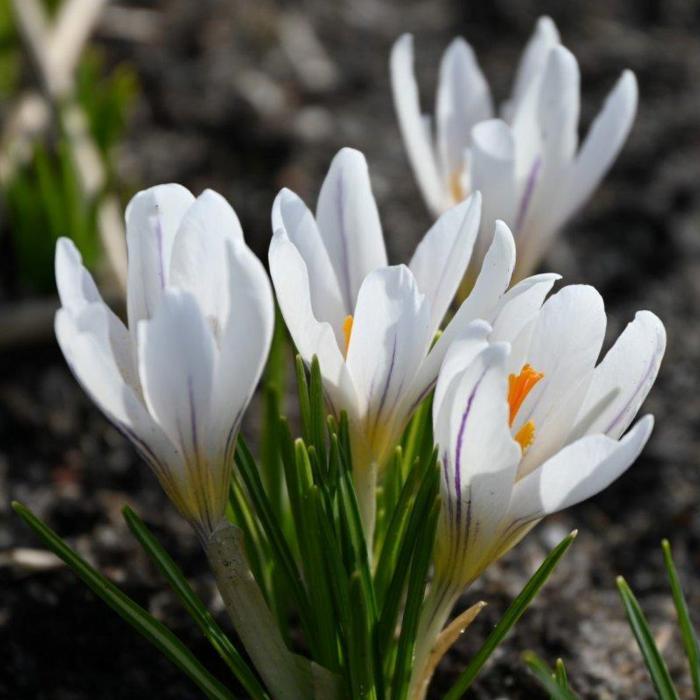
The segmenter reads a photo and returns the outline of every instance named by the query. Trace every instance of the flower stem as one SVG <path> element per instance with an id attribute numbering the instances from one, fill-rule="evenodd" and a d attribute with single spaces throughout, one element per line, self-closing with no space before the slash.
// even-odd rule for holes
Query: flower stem
<path id="1" fill-rule="evenodd" d="M 426 694 L 432 673 L 428 672 L 427 678 L 426 672 L 429 668 L 431 654 L 438 638 L 462 590 L 445 581 L 438 579 L 433 579 L 421 612 L 416 639 L 413 670 L 410 683 L 409 698 L 413 700 L 423 700 Z"/>
<path id="2" fill-rule="evenodd" d="M 233 625 L 248 654 L 272 696 L 276 700 L 307 700 L 314 697 L 314 682 L 310 661 L 294 654 L 288 649 L 272 614 L 251 572 L 245 552 L 242 530 L 228 523 L 213 532 L 206 543 L 206 552 L 220 592 Z"/>

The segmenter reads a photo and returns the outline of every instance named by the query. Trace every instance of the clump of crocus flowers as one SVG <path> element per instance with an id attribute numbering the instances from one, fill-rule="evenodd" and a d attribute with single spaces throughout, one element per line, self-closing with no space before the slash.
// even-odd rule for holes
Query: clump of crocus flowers
<path id="1" fill-rule="evenodd" d="M 603 300 L 594 288 L 575 284 L 550 294 L 559 275 L 534 272 L 558 230 L 586 200 L 609 167 L 629 131 L 637 102 L 633 74 L 624 72 L 579 150 L 577 139 L 579 102 L 578 67 L 550 20 L 541 19 L 519 65 L 512 97 L 495 116 L 488 87 L 469 45 L 456 39 L 441 63 L 434 133 L 424 127 L 412 72 L 412 37 L 400 37 L 391 54 L 391 78 L 401 130 L 420 188 L 436 219 L 407 263 L 390 264 L 365 157 L 348 147 L 336 155 L 321 186 L 314 214 L 294 192 L 284 188 L 273 203 L 269 266 L 272 280 L 246 244 L 235 210 L 211 190 L 196 197 L 179 185 L 161 185 L 137 194 L 125 210 L 128 250 L 127 324 L 104 303 L 73 242 L 62 238 L 56 250 L 56 278 L 61 300 L 55 332 L 68 364 L 84 389 L 151 467 L 171 501 L 198 533 L 236 632 L 253 669 L 186 592 L 186 604 L 249 694 L 259 698 L 423 697 L 434 668 L 455 635 L 444 628 L 458 598 L 482 572 L 516 545 L 542 518 L 595 495 L 620 476 L 638 457 L 653 430 L 651 415 L 632 424 L 657 375 L 665 347 L 664 325 L 651 311 L 640 311 L 599 363 L 606 327 Z M 276 321 L 272 288 L 296 352 L 302 435 L 297 440 L 279 410 L 282 394 L 266 407 L 262 432 L 266 457 L 258 462 L 238 433 L 267 361 Z M 175 655 L 176 661 L 210 697 L 228 697 L 219 682 Z M 72 565 L 76 563 L 37 523 L 33 524 Z M 292 643 L 294 624 L 302 628 L 304 644 Z M 167 568 L 181 595 L 188 587 Z M 283 363 L 284 352 L 273 352 L 270 363 Z M 277 351 L 285 345 L 284 333 L 277 333 Z M 136 527 L 150 551 L 156 546 Z"/>

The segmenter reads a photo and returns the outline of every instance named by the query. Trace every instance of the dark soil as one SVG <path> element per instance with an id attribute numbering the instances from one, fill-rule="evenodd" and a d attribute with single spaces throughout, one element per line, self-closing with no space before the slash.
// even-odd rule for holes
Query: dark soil
<path id="1" fill-rule="evenodd" d="M 611 340 L 638 309 L 651 308 L 666 322 L 669 338 L 665 364 L 646 408 L 658 418 L 656 432 L 639 462 L 613 486 L 593 500 L 545 522 L 463 597 L 464 606 L 482 598 L 490 605 L 445 660 L 433 684 L 433 697 L 440 698 L 549 548 L 576 526 L 580 537 L 515 632 L 496 653 L 471 693 L 471 698 L 543 698 L 524 669 L 520 652 L 532 648 L 549 660 L 564 657 L 574 686 L 585 699 L 654 697 L 616 595 L 615 575 L 624 574 L 640 597 L 685 699 L 691 695 L 661 560 L 660 538 L 670 537 L 693 612 L 700 606 L 700 322 L 700 5 L 686 0 L 572 0 L 568 2 L 517 0 L 471 3 L 442 0 L 277 3 L 272 0 L 159 0 L 157 36 L 147 44 L 105 37 L 98 39 L 111 61 L 129 60 L 141 76 L 143 94 L 120 159 L 124 180 L 143 186 L 176 180 L 196 190 L 215 187 L 234 203 L 254 248 L 264 258 L 269 236 L 269 212 L 276 190 L 287 184 L 312 203 L 327 165 L 338 147 L 351 144 L 367 153 L 392 260 L 405 260 L 430 222 L 407 165 L 393 114 L 386 67 L 390 43 L 404 30 L 416 33 L 420 73 L 426 88 L 433 82 L 440 53 L 454 34 L 464 34 L 474 45 L 498 96 L 505 96 L 518 54 L 539 14 L 550 13 L 581 64 L 584 123 L 588 123 L 621 70 L 630 66 L 640 79 L 641 104 L 635 128 L 617 164 L 581 215 L 568 226 L 546 263 L 569 283 L 593 283 L 606 298 Z M 25 502 L 130 594 L 175 630 L 222 679 L 228 676 L 124 527 L 119 508 L 128 502 L 147 520 L 215 611 L 221 612 L 194 536 L 173 511 L 145 466 L 84 396 L 68 372 L 54 344 L 4 354 L 0 368 L 0 697 L 16 699 L 161 698 L 184 700 L 199 697 L 197 689 L 64 569 L 18 548 L 40 549 L 40 544 L 9 509 L 10 498 Z M 300 38 L 299 14 L 310 22 L 321 48 L 321 57 L 301 58 L 292 47 Z"/>

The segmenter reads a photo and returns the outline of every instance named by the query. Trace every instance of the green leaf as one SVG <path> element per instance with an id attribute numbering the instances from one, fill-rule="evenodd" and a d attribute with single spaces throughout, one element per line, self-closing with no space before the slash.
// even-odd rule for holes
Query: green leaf
<path id="1" fill-rule="evenodd" d="M 288 543 L 265 492 L 256 463 L 243 438 L 239 436 L 235 457 L 238 471 L 244 484 L 252 505 L 270 544 L 270 548 L 293 596 L 306 632 L 310 631 L 311 612 L 309 602 L 302 579 Z"/>
<path id="2" fill-rule="evenodd" d="M 660 700 L 678 700 L 678 696 L 665 663 L 657 647 L 647 621 L 633 593 L 622 576 L 617 578 L 617 585 L 627 617 L 647 667 L 658 696 Z"/>
<path id="3" fill-rule="evenodd" d="M 545 662 L 532 652 L 525 652 L 522 657 L 529 669 L 543 688 L 549 693 L 551 700 L 578 700 L 578 696 L 568 687 L 568 683 L 562 684 L 559 669 L 564 667 L 560 660 L 557 661 L 557 671 L 552 671 Z"/>
<path id="4" fill-rule="evenodd" d="M 400 549 L 395 557 L 391 579 L 385 595 L 378 627 L 378 640 L 379 648 L 385 656 L 385 670 L 388 676 L 393 676 L 391 665 L 391 656 L 387 652 L 390 648 L 398 620 L 404 591 L 409 583 L 410 565 L 425 523 L 431 511 L 438 489 L 438 474 L 435 461 L 433 460 L 431 469 L 427 472 L 410 513 L 410 517 L 401 541 Z"/>
<path id="5" fill-rule="evenodd" d="M 461 697 L 471 685 L 483 666 L 500 643 L 523 614 L 552 573 L 561 559 L 575 539 L 578 531 L 573 531 L 552 550 L 510 606 L 467 667 L 450 690 L 445 696 L 443 700 L 456 700 Z"/>
<path id="6" fill-rule="evenodd" d="M 410 471 L 401 491 L 398 501 L 382 542 L 381 551 L 375 573 L 375 588 L 379 610 L 383 608 L 385 597 L 391 580 L 396 569 L 396 562 L 407 529 L 410 516 L 414 509 L 414 503 L 426 472 L 426 463 L 419 462 Z M 399 457 L 399 450 L 397 450 L 397 460 Z"/>
<path id="7" fill-rule="evenodd" d="M 138 516 L 132 509 L 127 506 L 123 510 L 124 517 L 130 529 L 149 556 L 167 580 L 191 616 L 212 645 L 232 671 L 243 687 L 255 700 L 263 700 L 269 697 L 253 672 L 188 583 L 180 569 Z"/>
<path id="8" fill-rule="evenodd" d="M 53 531 L 23 505 L 17 502 L 12 503 L 14 510 L 45 543 L 58 556 L 108 605 L 157 648 L 197 684 L 207 697 L 213 700 L 234 700 L 232 693 L 207 671 L 178 637 L 88 564 Z"/>
<path id="9" fill-rule="evenodd" d="M 672 592 L 674 603 L 678 617 L 682 640 L 685 652 L 688 659 L 693 687 L 696 700 L 700 700 L 700 650 L 696 633 L 691 620 L 686 600 L 684 595 L 673 559 L 669 541 L 664 539 L 662 545 L 664 561 Z"/>
<path id="10" fill-rule="evenodd" d="M 554 675 L 555 673 L 555 679 L 560 687 L 565 689 L 570 690 L 566 669 L 563 660 L 560 658 L 556 659 Z"/>

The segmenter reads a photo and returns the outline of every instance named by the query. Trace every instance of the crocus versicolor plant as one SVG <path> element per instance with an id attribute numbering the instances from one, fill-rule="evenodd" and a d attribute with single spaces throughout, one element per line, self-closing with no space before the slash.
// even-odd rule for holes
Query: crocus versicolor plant
<path id="1" fill-rule="evenodd" d="M 637 105 L 637 86 L 633 73 L 624 70 L 579 148 L 580 75 L 576 57 L 562 45 L 553 20 L 543 16 L 523 53 L 510 97 L 496 114 L 491 93 L 471 47 L 461 37 L 454 40 L 446 50 L 441 61 L 433 125 L 421 112 L 413 65 L 413 36 L 404 34 L 393 47 L 390 64 L 394 100 L 403 139 L 420 189 L 429 208 L 436 216 L 478 189 L 483 197 L 482 225 L 468 279 L 472 280 L 488 247 L 495 218 L 504 220 L 513 232 L 519 252 L 515 280 L 530 274 L 537 266 L 560 227 L 585 203 L 614 161 L 631 128 Z"/>
<path id="2" fill-rule="evenodd" d="M 132 511 L 126 520 L 247 693 L 258 700 L 340 700 L 351 697 L 423 700 L 437 661 L 481 607 L 476 605 L 443 628 L 460 593 L 546 516 L 597 494 L 623 473 L 641 453 L 654 425 L 650 415 L 633 422 L 657 375 L 666 345 L 664 325 L 653 313 L 641 310 L 598 364 L 607 325 L 603 301 L 592 286 L 570 285 L 548 297 L 559 275 L 531 273 L 559 228 L 588 198 L 615 158 L 631 126 L 637 99 L 635 77 L 625 71 L 578 148 L 579 82 L 578 65 L 548 18 L 542 18 L 525 51 L 511 96 L 495 118 L 491 95 L 470 47 L 459 38 L 446 50 L 440 70 L 434 134 L 421 116 L 413 70 L 412 37 L 399 38 L 391 55 L 392 86 L 403 137 L 423 195 L 437 218 L 407 264 L 390 265 L 365 158 L 359 151 L 345 147 L 332 159 L 313 214 L 292 191 L 283 188 L 273 203 L 269 265 L 277 302 L 301 361 L 297 365 L 302 438 L 295 439 L 282 414 L 285 334 L 274 334 L 273 292 L 264 267 L 246 245 L 236 213 L 220 195 L 208 190 L 196 198 L 181 185 L 161 185 L 136 194 L 126 209 L 128 264 L 126 324 L 105 304 L 74 243 L 62 238 L 56 248 L 56 278 L 61 304 L 54 323 L 58 342 L 79 383 L 152 468 L 170 499 L 198 533 L 245 658 L 217 625 Z M 123 616 L 165 651 L 209 697 L 227 699 L 232 695 L 153 620 L 88 568 L 22 505 L 17 512 Z M 238 434 L 243 417 L 269 356 L 260 462 Z M 289 644 L 302 631 L 308 654 L 299 657 Z M 464 279 L 467 293 L 450 318 L 450 307 Z M 558 546 L 562 555 L 575 534 Z"/>
<path id="3" fill-rule="evenodd" d="M 506 294 L 515 263 L 515 249 L 511 233 L 502 222 L 497 225 L 483 266 L 472 291 L 434 346 L 430 347 L 469 264 L 479 225 L 480 201 L 478 193 L 443 214 L 425 236 L 408 265 L 388 265 L 382 230 L 364 156 L 356 150 L 343 149 L 335 156 L 320 192 L 315 218 L 296 194 L 284 189 L 275 200 L 272 213 L 273 237 L 269 251 L 270 269 L 280 308 L 298 351 L 306 362 L 318 356 L 330 407 L 337 414 L 346 410 L 352 429 L 354 470 L 360 505 L 370 522 L 375 498 L 376 470 L 383 468 L 414 410 L 432 389 L 448 345 L 475 319 L 492 320 L 505 304 L 540 304 L 558 276 L 542 275 L 525 280 Z"/>
<path id="4" fill-rule="evenodd" d="M 256 386 L 268 354 L 274 319 L 272 292 L 263 266 L 246 245 L 237 216 L 220 194 L 207 190 L 196 199 L 186 188 L 173 184 L 154 187 L 135 195 L 125 212 L 129 259 L 127 301 L 128 327 L 105 305 L 73 242 L 61 238 L 56 250 L 56 279 L 62 305 L 55 322 L 57 339 L 75 376 L 105 414 L 133 442 L 181 513 L 204 535 L 213 531 L 223 518 L 228 496 L 233 453 L 242 416 Z"/>

